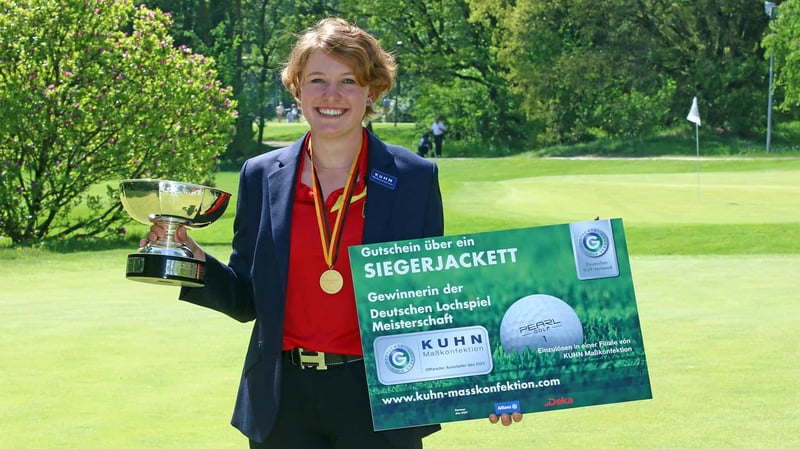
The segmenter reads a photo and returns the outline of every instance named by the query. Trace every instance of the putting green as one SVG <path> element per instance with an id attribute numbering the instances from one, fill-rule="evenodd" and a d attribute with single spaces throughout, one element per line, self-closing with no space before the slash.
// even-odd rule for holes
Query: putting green
<path id="1" fill-rule="evenodd" d="M 765 172 L 728 172 L 700 173 L 699 178 L 695 173 L 587 175 L 548 176 L 477 182 L 464 181 L 446 199 L 447 209 L 455 209 L 460 214 L 482 216 L 509 215 L 517 220 L 528 220 L 538 223 L 550 223 L 587 220 L 599 216 L 603 218 L 623 217 L 628 225 L 721 223 L 734 224 L 800 222 L 800 185 L 797 181 L 797 171 L 777 171 Z"/>

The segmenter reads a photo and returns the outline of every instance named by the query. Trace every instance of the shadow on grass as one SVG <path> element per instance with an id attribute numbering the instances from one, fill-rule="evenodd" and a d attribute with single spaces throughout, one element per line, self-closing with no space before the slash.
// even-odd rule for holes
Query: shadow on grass
<path id="1" fill-rule="evenodd" d="M 13 251 L 30 252 L 47 252 L 63 254 L 82 252 L 106 251 L 126 249 L 133 253 L 139 248 L 140 236 L 132 235 L 126 235 L 124 236 L 116 236 L 112 238 L 84 238 L 61 240 L 49 240 L 27 244 L 15 245 L 0 245 L 0 252 L 4 251 L 9 252 Z M 231 241 L 204 241 L 202 246 L 230 246 Z"/>
<path id="2" fill-rule="evenodd" d="M 132 235 L 126 235 L 124 236 L 116 236 L 112 238 L 102 238 L 98 237 L 84 238 L 78 238 L 59 240 L 47 240 L 28 244 L 18 245 L 22 248 L 36 249 L 46 251 L 57 253 L 67 253 L 112 250 L 123 249 L 127 248 L 133 250 L 139 246 L 140 237 Z"/>

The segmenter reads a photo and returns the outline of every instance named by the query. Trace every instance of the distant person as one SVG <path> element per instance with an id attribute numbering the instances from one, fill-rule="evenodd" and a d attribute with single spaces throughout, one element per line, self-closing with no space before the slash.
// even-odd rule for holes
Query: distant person
<path id="1" fill-rule="evenodd" d="M 275 109 L 276 114 L 278 123 L 282 122 L 283 115 L 285 110 L 282 102 L 279 102 Z"/>
<path id="2" fill-rule="evenodd" d="M 434 121 L 431 127 L 431 131 L 433 135 L 434 140 L 435 152 L 436 158 L 441 157 L 442 153 L 442 148 L 443 138 L 446 131 L 446 128 L 443 122 L 441 121 L 440 116 L 436 116 Z"/>
<path id="3" fill-rule="evenodd" d="M 418 155 L 425 157 L 427 153 L 431 150 L 432 146 L 431 137 L 431 131 L 426 131 L 422 136 L 418 145 Z"/>
<path id="4" fill-rule="evenodd" d="M 300 121 L 300 113 L 297 105 L 295 104 L 293 104 L 291 109 L 293 116 L 295 122 L 296 120 L 296 122 Z"/>
<path id="5" fill-rule="evenodd" d="M 387 122 L 388 121 L 389 113 L 391 105 L 391 100 L 388 96 L 384 96 L 384 97 L 382 101 L 383 111 L 383 122 Z"/>
<path id="6" fill-rule="evenodd" d="M 298 118 L 298 110 L 297 106 L 294 102 L 291 106 L 289 113 L 287 118 L 289 123 L 294 123 Z"/>

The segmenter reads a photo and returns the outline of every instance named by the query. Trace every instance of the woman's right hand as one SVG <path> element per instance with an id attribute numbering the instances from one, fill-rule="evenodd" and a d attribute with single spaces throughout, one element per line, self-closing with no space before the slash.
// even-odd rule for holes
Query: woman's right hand
<path id="1" fill-rule="evenodd" d="M 184 244 L 192 253 L 194 258 L 203 261 L 206 259 L 204 250 L 188 235 L 188 231 L 186 227 L 182 225 L 178 225 L 173 236 L 176 242 Z M 148 245 L 148 243 L 161 240 L 165 240 L 167 232 L 165 228 L 157 224 L 153 224 L 144 239 L 140 240 L 140 247 L 144 247 Z"/>

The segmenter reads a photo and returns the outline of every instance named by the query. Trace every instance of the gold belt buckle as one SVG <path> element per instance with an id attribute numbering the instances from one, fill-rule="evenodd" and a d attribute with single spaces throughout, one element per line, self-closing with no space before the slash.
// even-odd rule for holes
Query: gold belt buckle
<path id="1" fill-rule="evenodd" d="M 325 353 L 321 352 L 304 350 L 302 347 L 297 349 L 299 355 L 300 361 L 300 366 L 302 369 L 311 368 L 318 370 L 328 370 L 327 366 L 325 362 Z"/>

